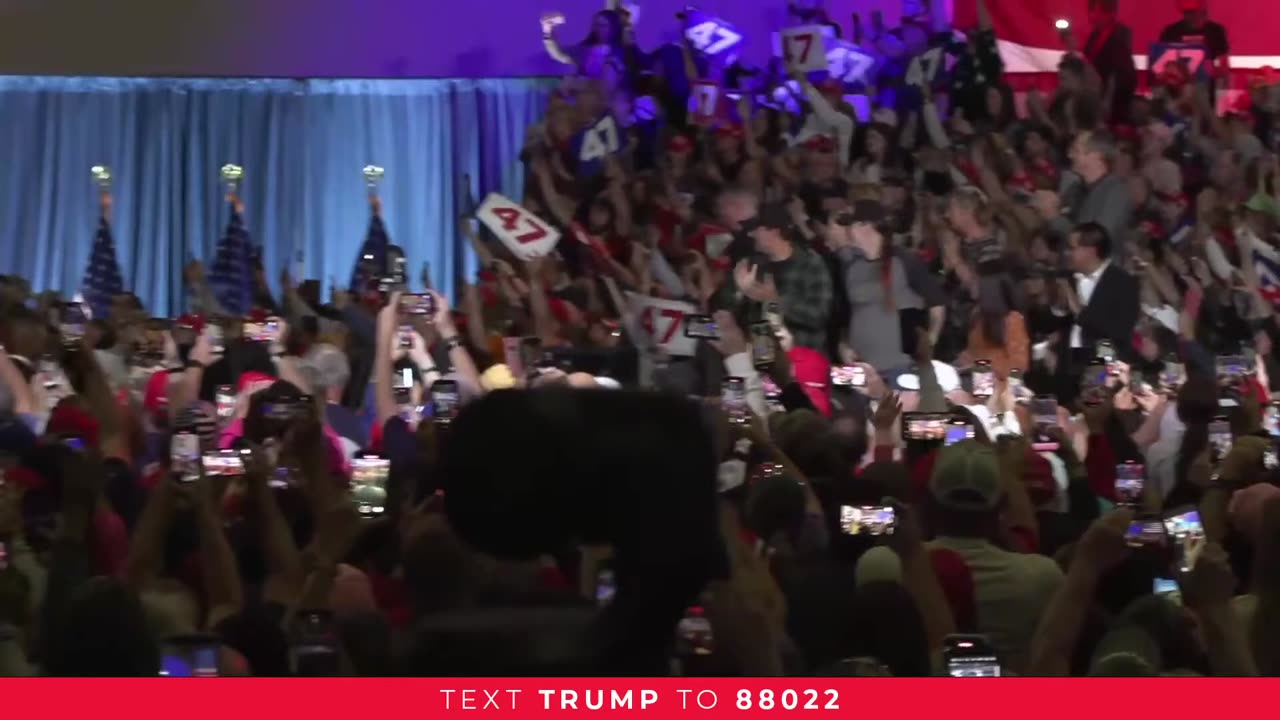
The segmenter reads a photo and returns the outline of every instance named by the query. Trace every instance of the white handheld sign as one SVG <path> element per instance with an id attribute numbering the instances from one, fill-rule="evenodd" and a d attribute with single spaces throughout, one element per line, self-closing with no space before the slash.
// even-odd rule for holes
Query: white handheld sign
<path id="1" fill-rule="evenodd" d="M 699 313 L 695 306 L 687 302 L 666 300 L 627 292 L 628 301 L 642 330 L 649 338 L 654 348 L 671 356 L 691 356 L 695 353 L 696 340 L 685 336 L 683 329 L 685 316 Z"/>
<path id="2" fill-rule="evenodd" d="M 477 210 L 476 217 L 522 261 L 547 255 L 558 243 L 561 234 L 554 228 L 517 203 L 497 193 L 490 193 Z"/>
<path id="3" fill-rule="evenodd" d="M 782 56 L 788 71 L 808 72 L 826 70 L 828 67 L 823 26 L 801 26 L 781 30 Z"/>

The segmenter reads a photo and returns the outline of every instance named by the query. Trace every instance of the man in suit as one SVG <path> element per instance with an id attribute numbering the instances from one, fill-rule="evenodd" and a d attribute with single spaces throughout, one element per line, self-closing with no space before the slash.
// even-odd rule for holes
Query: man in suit
<path id="1" fill-rule="evenodd" d="M 1131 29 L 1117 20 L 1117 0 L 1090 0 L 1089 7 L 1090 32 L 1082 52 L 1096 70 L 1103 84 L 1104 96 L 1111 102 L 1106 114 L 1111 123 L 1127 123 L 1129 119 L 1129 108 L 1136 91 L 1138 78 L 1133 54 Z"/>
<path id="2" fill-rule="evenodd" d="M 1074 283 L 1063 280 L 1061 289 L 1074 320 L 1062 357 L 1069 360 L 1062 364 L 1072 376 L 1078 379 L 1079 373 L 1095 354 L 1096 343 L 1105 340 L 1110 341 L 1121 359 L 1132 356 L 1131 339 L 1140 311 L 1138 282 L 1118 265 L 1111 262 L 1112 240 L 1106 229 L 1100 224 L 1089 222 L 1077 226 L 1068 238 L 1068 259 L 1075 274 Z"/>

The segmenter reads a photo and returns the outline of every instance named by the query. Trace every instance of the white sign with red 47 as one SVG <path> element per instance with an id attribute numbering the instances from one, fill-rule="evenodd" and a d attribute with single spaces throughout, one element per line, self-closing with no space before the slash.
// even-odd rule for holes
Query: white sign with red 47
<path id="1" fill-rule="evenodd" d="M 685 316 L 699 313 L 695 306 L 686 302 L 666 300 L 627 292 L 628 301 L 638 321 L 641 331 L 647 334 L 654 348 L 671 356 L 693 356 L 697 341 L 684 335 Z"/>
<path id="2" fill-rule="evenodd" d="M 547 255 L 554 249 L 560 238 L 560 233 L 553 227 L 520 205 L 498 193 L 490 193 L 476 211 L 476 217 L 491 231 L 522 261 Z"/>
<path id="3" fill-rule="evenodd" d="M 826 35 L 823 26 L 803 26 L 783 29 L 781 33 L 782 56 L 788 71 L 809 72 L 827 70 L 829 65 L 825 43 Z"/>

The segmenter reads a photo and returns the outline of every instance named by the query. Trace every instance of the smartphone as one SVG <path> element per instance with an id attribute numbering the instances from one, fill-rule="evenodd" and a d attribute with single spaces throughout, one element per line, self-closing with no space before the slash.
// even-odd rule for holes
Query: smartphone
<path id="1" fill-rule="evenodd" d="M 611 603 L 616 593 L 616 585 L 614 572 L 610 569 L 606 568 L 601 568 L 597 573 L 595 593 L 596 601 L 598 607 L 605 607 Z"/>
<path id="2" fill-rule="evenodd" d="M 1109 362 L 1100 357 L 1095 357 L 1088 365 L 1082 380 L 1082 388 L 1087 390 L 1101 388 L 1105 387 L 1109 374 Z"/>
<path id="3" fill-rule="evenodd" d="M 1272 401 L 1265 406 L 1263 412 L 1262 425 L 1264 430 L 1273 438 L 1280 438 L 1280 402 Z"/>
<path id="4" fill-rule="evenodd" d="M 351 497 L 357 508 L 357 512 L 363 517 L 376 517 L 384 514 L 387 493 L 385 488 L 390 469 L 390 460 L 373 454 L 352 459 Z"/>
<path id="5" fill-rule="evenodd" d="M 1146 517 L 1133 520 L 1126 532 L 1125 537 L 1126 544 L 1131 547 L 1136 548 L 1163 547 L 1166 543 L 1165 526 L 1160 517 Z"/>
<path id="6" fill-rule="evenodd" d="M 411 368 L 403 367 L 393 375 L 393 390 L 400 390 L 412 388 L 414 384 L 413 373 Z"/>
<path id="7" fill-rule="evenodd" d="M 253 342 L 266 343 L 274 342 L 278 334 L 278 320 L 274 319 L 270 319 L 265 322 L 245 321 L 243 324 L 243 336 L 248 340 Z"/>
<path id="8" fill-rule="evenodd" d="M 399 309 L 402 314 L 408 315 L 432 317 L 435 313 L 435 307 L 434 298 L 430 293 L 410 294 L 407 293 L 400 296 L 399 305 Z"/>
<path id="9" fill-rule="evenodd" d="M 892 535 L 896 527 L 896 512 L 892 506 L 854 506 L 842 505 L 840 509 L 840 523 L 842 533 L 848 535 L 868 535 L 873 536 Z"/>
<path id="10" fill-rule="evenodd" d="M 160 676 L 169 677 L 219 677 L 219 641 L 214 636 L 198 635 L 181 635 L 167 638 L 162 642 Z"/>
<path id="11" fill-rule="evenodd" d="M 1155 577 L 1153 581 L 1152 594 L 1164 597 L 1180 605 L 1181 605 L 1181 596 L 1180 587 L 1175 579 L 1171 578 Z"/>
<path id="12" fill-rule="evenodd" d="M 244 474 L 245 470 L 243 455 L 249 452 L 247 449 L 241 450 L 228 449 L 202 453 L 202 464 L 206 476 L 240 476 Z"/>
<path id="13" fill-rule="evenodd" d="M 188 430 L 178 430 L 171 436 L 170 459 L 170 470 L 182 482 L 192 482 L 199 479 L 202 458 L 200 450 L 199 438 L 195 433 Z"/>
<path id="14" fill-rule="evenodd" d="M 1130 461 L 1116 466 L 1115 473 L 1115 494 L 1117 505 L 1137 506 L 1142 500 L 1145 478 L 1145 465 Z"/>
<path id="15" fill-rule="evenodd" d="M 414 330 L 411 326 L 403 325 L 397 330 L 397 340 L 399 348 L 404 349 L 409 349 L 413 347 L 413 336 Z"/>
<path id="16" fill-rule="evenodd" d="M 700 656 L 710 655 L 714 648 L 713 630 L 710 622 L 706 615 L 704 608 L 697 606 L 689 608 L 677 627 L 676 655 L 685 657 L 693 655 Z"/>
<path id="17" fill-rule="evenodd" d="M 234 387 L 230 385 L 220 385 L 216 390 L 215 396 L 216 412 L 217 418 L 221 420 L 228 420 L 234 416 L 236 407 L 236 395 Z"/>
<path id="18" fill-rule="evenodd" d="M 756 367 L 764 367 L 771 366 L 775 359 L 775 343 L 773 331 L 767 322 L 751 324 L 751 344 L 753 361 Z"/>
<path id="19" fill-rule="evenodd" d="M 975 433 L 973 425 L 962 419 L 952 419 L 948 424 L 945 431 L 944 446 L 948 446 L 968 440 L 974 439 Z"/>
<path id="20" fill-rule="evenodd" d="M 722 408 L 728 416 L 731 422 L 745 424 L 749 418 L 750 412 L 747 402 L 745 383 L 745 379 L 736 375 L 725 378 L 722 384 L 721 400 Z"/>
<path id="21" fill-rule="evenodd" d="M 1016 399 L 1019 393 L 1023 390 L 1024 386 L 1023 376 L 1021 371 L 1017 369 L 1010 369 L 1008 375 L 1008 386 L 1010 391 Z"/>
<path id="22" fill-rule="evenodd" d="M 1225 416 L 1218 416 L 1208 425 L 1208 430 L 1212 462 L 1216 464 L 1221 462 L 1231 451 L 1233 444 L 1233 437 L 1229 421 Z"/>
<path id="23" fill-rule="evenodd" d="M 902 434 L 904 440 L 919 442 L 939 442 L 945 440 L 947 427 L 951 419 L 950 414 L 940 413 L 926 413 L 915 412 L 903 414 L 902 425 Z"/>
<path id="24" fill-rule="evenodd" d="M 340 670 L 338 643 L 332 613 L 327 610 L 300 611 L 294 623 L 289 652 L 291 670 L 294 675 L 304 677 L 333 677 L 338 675 Z"/>
<path id="25" fill-rule="evenodd" d="M 460 398 L 457 381 L 448 379 L 441 379 L 433 383 L 430 389 L 433 419 L 438 423 L 447 425 L 456 417 L 460 407 Z"/>
<path id="26" fill-rule="evenodd" d="M 943 656 L 949 677 L 998 677 L 1002 675 L 997 655 L 986 635 L 949 635 L 944 640 Z"/>
<path id="27" fill-rule="evenodd" d="M 978 360 L 975 363 L 972 373 L 972 393 L 975 397 L 988 398 L 994 394 L 995 382 L 994 374 L 989 360 Z"/>
<path id="28" fill-rule="evenodd" d="M 720 336 L 717 324 L 715 322 L 713 317 L 709 315 L 686 315 L 684 330 L 685 337 L 697 339 L 718 340 Z"/>
<path id="29" fill-rule="evenodd" d="M 1095 356 L 1102 359 L 1103 363 L 1107 364 L 1115 362 L 1116 358 L 1114 346 L 1109 340 L 1100 340 L 1095 345 Z"/>
<path id="30" fill-rule="evenodd" d="M 1279 454 L 1273 440 L 1273 444 L 1267 447 L 1264 451 L 1262 462 L 1262 467 L 1264 471 L 1273 471 L 1280 467 L 1280 452 Z"/>
<path id="31" fill-rule="evenodd" d="M 223 328 L 216 323 L 210 322 L 205 329 L 207 339 L 214 354 L 223 354 L 225 351 L 225 346 Z"/>
<path id="32" fill-rule="evenodd" d="M 1247 374 L 1247 363 L 1244 357 L 1239 355 L 1225 355 L 1216 357 L 1215 365 L 1216 373 L 1219 383 L 1225 385 L 1234 385 Z"/>
<path id="33" fill-rule="evenodd" d="M 1178 360 L 1176 356 L 1171 356 L 1165 359 L 1163 370 L 1160 375 L 1160 382 L 1161 386 L 1167 389 L 1175 390 L 1181 387 L 1186 382 L 1186 372 L 1185 365 Z"/>
<path id="34" fill-rule="evenodd" d="M 543 358 L 543 348 L 541 340 L 536 337 L 526 337 L 520 340 L 520 357 L 521 363 L 526 373 L 532 373 L 540 364 Z"/>
<path id="35" fill-rule="evenodd" d="M 1033 449 L 1037 451 L 1045 451 L 1052 452 L 1059 449 L 1058 443 L 1052 439 L 1048 433 L 1049 429 L 1058 427 L 1059 422 L 1058 411 L 1058 404 L 1054 396 L 1036 396 L 1030 403 L 1029 409 L 1033 426 Z"/>
<path id="36" fill-rule="evenodd" d="M 765 320 L 770 326 L 772 331 L 777 332 L 784 328 L 784 323 L 782 314 L 780 304 L 776 302 L 766 302 L 763 307 L 763 312 Z"/>
<path id="37" fill-rule="evenodd" d="M 866 373 L 864 368 L 856 365 L 838 366 L 833 365 L 831 369 L 831 382 L 833 386 L 845 387 L 862 388 L 866 388 Z"/>
<path id="38" fill-rule="evenodd" d="M 305 416 L 312 401 L 311 396 L 305 395 L 293 401 L 277 402 L 264 402 L 261 406 L 263 417 L 267 419 L 279 422 L 291 422 Z"/>
<path id="39" fill-rule="evenodd" d="M 1175 561 L 1182 572 L 1188 572 L 1192 570 L 1200 552 L 1205 544 L 1205 536 L 1198 509 L 1185 509 L 1167 514 L 1164 519 L 1164 529 L 1174 549 Z"/>
<path id="40" fill-rule="evenodd" d="M 70 344 L 77 343 L 82 339 L 88 322 L 88 314 L 83 304 L 78 302 L 69 302 L 64 305 L 60 326 L 60 332 L 64 343 Z"/>

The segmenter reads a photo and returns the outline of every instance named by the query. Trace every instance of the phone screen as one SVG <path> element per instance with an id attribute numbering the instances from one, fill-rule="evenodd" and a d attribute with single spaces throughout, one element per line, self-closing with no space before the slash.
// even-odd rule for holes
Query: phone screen
<path id="1" fill-rule="evenodd" d="M 1221 384 L 1234 383 L 1238 381 L 1247 374 L 1247 363 L 1244 357 L 1236 355 L 1217 356 L 1216 363 L 1216 370 L 1218 379 Z"/>
<path id="2" fill-rule="evenodd" d="M 840 509 L 840 517 L 841 531 L 847 535 L 869 535 L 874 536 L 889 535 L 893 533 L 896 527 L 896 513 L 894 508 L 890 506 L 854 506 L 842 505 Z"/>
<path id="3" fill-rule="evenodd" d="M 1125 536 L 1127 545 L 1134 548 L 1153 547 L 1159 547 L 1164 545 L 1166 540 L 1164 523 L 1158 518 L 1143 518 L 1132 520 Z"/>
<path id="4" fill-rule="evenodd" d="M 944 442 L 944 446 L 949 446 L 967 440 L 972 440 L 975 436 L 973 425 L 967 423 L 952 421 L 947 427 Z"/>
<path id="5" fill-rule="evenodd" d="M 1038 396 L 1030 402 L 1029 407 L 1033 428 L 1033 449 L 1039 451 L 1057 451 L 1058 443 L 1051 439 L 1047 431 L 1059 426 L 1058 404 L 1055 398 L 1048 396 Z"/>
<path id="6" fill-rule="evenodd" d="M 995 383 L 994 382 L 994 374 L 988 361 L 979 361 L 976 365 L 972 375 L 973 381 L 973 395 L 977 397 L 989 397 L 994 394 Z"/>
<path id="7" fill-rule="evenodd" d="M 83 337 L 88 320 L 87 314 L 82 303 L 72 302 L 64 306 L 60 331 L 64 341 L 69 342 L 77 342 Z"/>
<path id="8" fill-rule="evenodd" d="M 948 414 L 936 413 L 906 413 L 903 417 L 903 439 L 914 441 L 931 442 L 945 441 L 947 429 L 951 418 Z"/>
<path id="9" fill-rule="evenodd" d="M 1105 363 L 1111 363 L 1115 361 L 1115 352 L 1113 344 L 1109 341 L 1104 340 L 1096 342 L 1095 349 L 1095 355 L 1104 360 Z"/>
<path id="10" fill-rule="evenodd" d="M 833 365 L 831 368 L 831 382 L 833 386 L 862 388 L 866 386 L 866 375 L 865 370 L 862 366 L 851 365 L 841 366 Z"/>
<path id="11" fill-rule="evenodd" d="M 718 327 L 711 315 L 687 315 L 685 318 L 685 336 L 691 338 L 716 340 L 720 338 Z"/>
<path id="12" fill-rule="evenodd" d="M 751 327 L 752 354 L 754 364 L 759 367 L 771 365 L 774 361 L 774 338 L 772 330 L 768 323 L 755 323 Z"/>
<path id="13" fill-rule="evenodd" d="M 1152 594 L 1164 597 L 1180 605 L 1182 601 L 1180 587 L 1175 579 L 1171 578 L 1155 577 L 1153 580 Z"/>
<path id="14" fill-rule="evenodd" d="M 1269 435 L 1275 438 L 1280 437 L 1280 403 L 1273 401 L 1264 407 L 1263 416 L 1263 427 Z"/>
<path id="15" fill-rule="evenodd" d="M 449 424 L 456 416 L 460 407 L 460 397 L 456 381 L 440 379 L 431 386 L 430 394 L 432 406 L 432 414 L 434 419 L 441 424 Z"/>
<path id="16" fill-rule="evenodd" d="M 710 655 L 714 648 L 714 640 L 712 626 L 702 607 L 690 607 L 677 626 L 677 640 L 676 654 L 682 656 L 696 655 L 701 656 Z"/>
<path id="17" fill-rule="evenodd" d="M 526 373 L 531 373 L 538 367 L 543 358 L 543 351 L 541 339 L 534 337 L 525 337 L 520 342 L 520 361 Z"/>
<path id="18" fill-rule="evenodd" d="M 225 348 L 223 330 L 220 325 L 211 322 L 206 327 L 206 336 L 213 353 L 218 354 L 225 352 Z"/>
<path id="19" fill-rule="evenodd" d="M 333 616 L 327 611 L 302 611 L 297 618 L 290 649 L 290 657 L 291 667 L 295 675 L 305 677 L 335 677 L 339 671 L 339 655 L 337 647 L 337 637 L 333 627 Z"/>
<path id="20" fill-rule="evenodd" d="M 1170 389 L 1176 389 L 1181 387 L 1185 383 L 1186 377 L 1185 365 L 1176 359 L 1165 359 L 1163 370 L 1160 375 L 1160 382 L 1163 387 Z"/>
<path id="21" fill-rule="evenodd" d="M 353 458 L 352 465 L 351 495 L 361 516 L 373 517 L 381 515 L 385 512 L 386 494 L 385 484 L 389 475 L 390 463 L 388 459 L 375 456 Z"/>
<path id="22" fill-rule="evenodd" d="M 400 297 L 399 306 L 400 312 L 409 315 L 426 316 L 430 316 L 434 314 L 434 298 L 429 294 L 423 293 L 421 294 L 402 294 Z"/>
<path id="23" fill-rule="evenodd" d="M 175 638 L 163 641 L 160 676 L 169 677 L 219 677 L 219 645 L 216 639 L 192 637 L 190 638 Z"/>
<path id="24" fill-rule="evenodd" d="M 1117 503 L 1123 505 L 1138 505 L 1142 499 L 1145 477 L 1145 466 L 1137 463 L 1127 462 L 1116 466 L 1115 494 Z"/>
<path id="25" fill-rule="evenodd" d="M 616 586 L 614 573 L 611 569 L 603 568 L 597 572 L 595 594 L 598 607 L 605 607 L 611 603 L 616 593 Z"/>
<path id="26" fill-rule="evenodd" d="M 1224 418 L 1216 419 L 1210 423 L 1208 429 L 1212 460 L 1215 464 L 1221 462 L 1231 451 L 1233 444 L 1233 438 L 1229 421 Z"/>
<path id="27" fill-rule="evenodd" d="M 1002 673 L 998 658 L 988 639 L 981 635 L 951 635 L 944 640 L 944 658 L 947 669 L 947 674 L 951 677 L 1000 677 Z"/>
<path id="28" fill-rule="evenodd" d="M 171 439 L 170 469 L 183 482 L 192 482 L 199 478 L 201 461 L 199 438 L 195 433 L 187 431 L 179 431 L 174 433 Z"/>
<path id="29" fill-rule="evenodd" d="M 244 474 L 245 470 L 243 456 L 248 450 L 221 450 L 203 453 L 202 462 L 206 476 L 239 476 Z"/>
<path id="30" fill-rule="evenodd" d="M 721 400 L 723 409 L 733 422 L 746 422 L 749 412 L 746 395 L 745 382 L 742 377 L 732 376 L 726 378 L 722 385 L 722 395 Z"/>
<path id="31" fill-rule="evenodd" d="M 233 387 L 229 385 L 222 385 L 217 388 L 215 397 L 217 417 L 221 420 L 227 420 L 233 417 L 235 413 L 236 401 L 236 395 Z"/>
<path id="32" fill-rule="evenodd" d="M 1185 572 L 1193 569 L 1199 554 L 1205 543 L 1205 536 L 1198 510 L 1192 509 L 1168 515 L 1164 518 L 1164 529 L 1175 551 L 1175 558 L 1179 568 Z"/>

